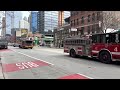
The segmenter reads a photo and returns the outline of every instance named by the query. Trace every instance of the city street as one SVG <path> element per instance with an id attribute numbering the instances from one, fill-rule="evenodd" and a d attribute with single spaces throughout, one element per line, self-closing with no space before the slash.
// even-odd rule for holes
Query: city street
<path id="1" fill-rule="evenodd" d="M 119 79 L 120 77 L 120 64 L 113 63 L 111 64 L 105 64 L 100 62 L 96 60 L 79 58 L 73 58 L 69 57 L 69 55 L 63 52 L 63 49 L 50 48 L 44 47 L 35 47 L 32 49 L 21 49 L 17 47 L 8 46 L 10 47 L 6 50 L 0 50 L 1 62 L 2 63 L 0 69 L 0 78 L 7 79 Z"/>

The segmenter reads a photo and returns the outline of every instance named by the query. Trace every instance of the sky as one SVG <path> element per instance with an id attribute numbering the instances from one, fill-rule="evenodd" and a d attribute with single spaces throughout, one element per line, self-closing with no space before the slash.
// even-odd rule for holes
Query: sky
<path id="1" fill-rule="evenodd" d="M 21 11 L 22 13 L 22 18 L 26 17 L 24 16 L 29 17 L 30 12 L 26 11 Z"/>
<path id="2" fill-rule="evenodd" d="M 22 13 L 22 18 L 26 17 L 24 16 L 29 17 L 29 15 L 31 11 L 21 11 Z M 33 11 L 36 12 L 38 11 Z"/>

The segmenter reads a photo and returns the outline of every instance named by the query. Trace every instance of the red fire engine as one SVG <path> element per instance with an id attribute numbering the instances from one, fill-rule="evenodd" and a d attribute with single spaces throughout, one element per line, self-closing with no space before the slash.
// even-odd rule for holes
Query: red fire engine
<path id="1" fill-rule="evenodd" d="M 64 52 L 69 53 L 70 56 L 72 57 L 76 57 L 77 55 L 81 56 L 85 56 L 93 58 L 96 58 L 100 60 L 101 62 L 106 63 L 111 63 L 113 61 L 120 61 L 120 33 L 118 32 L 114 32 L 116 33 L 108 33 L 100 34 L 96 34 L 89 36 L 86 38 L 87 37 L 79 38 L 68 38 L 64 40 Z"/>

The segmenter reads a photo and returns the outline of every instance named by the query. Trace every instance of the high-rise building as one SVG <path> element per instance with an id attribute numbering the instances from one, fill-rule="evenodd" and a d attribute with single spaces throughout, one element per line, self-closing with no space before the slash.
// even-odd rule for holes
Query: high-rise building
<path id="1" fill-rule="evenodd" d="M 30 31 L 30 25 L 29 27 L 30 23 L 29 22 L 24 20 L 20 20 L 19 23 L 19 28 L 22 29 L 28 29 L 26 30 Z"/>
<path id="2" fill-rule="evenodd" d="M 46 32 L 50 30 L 53 31 L 54 28 L 58 26 L 58 11 L 39 11 L 38 14 L 38 24 L 37 22 L 38 26 L 38 29 L 40 33 L 44 34 L 44 32 Z M 64 18 L 66 18 L 70 16 L 70 12 L 66 11 L 64 11 Z"/>
<path id="3" fill-rule="evenodd" d="M 22 15 L 21 11 L 6 11 L 6 34 L 11 34 L 11 29 L 14 28 L 19 28 L 19 21 L 22 20 Z"/>
<path id="4" fill-rule="evenodd" d="M 6 24 L 5 17 L 3 17 L 2 20 L 2 28 L 1 35 L 4 36 L 5 36 L 6 28 L 5 29 Z"/>
<path id="5" fill-rule="evenodd" d="M 23 20 L 28 21 L 27 17 L 25 16 L 23 19 Z"/>
<path id="6" fill-rule="evenodd" d="M 32 33 L 34 33 L 38 31 L 37 26 L 37 16 L 38 12 L 36 12 L 32 11 L 31 14 L 31 29 Z"/>

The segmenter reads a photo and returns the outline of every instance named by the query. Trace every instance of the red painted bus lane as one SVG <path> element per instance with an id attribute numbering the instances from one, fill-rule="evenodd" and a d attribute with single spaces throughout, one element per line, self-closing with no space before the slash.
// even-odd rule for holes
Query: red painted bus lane
<path id="1" fill-rule="evenodd" d="M 13 50 L 7 49 L 0 49 L 0 52 L 12 51 Z"/>
<path id="2" fill-rule="evenodd" d="M 3 64 L 3 71 L 6 72 L 10 72 L 22 70 L 26 69 L 35 68 L 42 66 L 46 66 L 50 64 L 37 60 L 33 61 L 25 62 L 16 63 L 8 64 Z"/>

